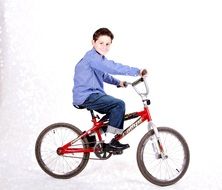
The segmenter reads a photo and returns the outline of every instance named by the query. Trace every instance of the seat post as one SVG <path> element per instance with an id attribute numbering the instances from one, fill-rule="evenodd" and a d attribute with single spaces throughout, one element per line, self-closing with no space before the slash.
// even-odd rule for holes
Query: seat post
<path id="1" fill-rule="evenodd" d="M 92 119 L 96 118 L 95 114 L 94 114 L 93 110 L 90 110 L 90 111 L 92 118 Z"/>

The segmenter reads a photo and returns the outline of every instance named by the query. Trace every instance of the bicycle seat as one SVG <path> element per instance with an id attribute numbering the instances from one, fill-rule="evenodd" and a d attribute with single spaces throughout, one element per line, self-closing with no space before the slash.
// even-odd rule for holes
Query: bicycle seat
<path id="1" fill-rule="evenodd" d="M 100 117 L 99 116 L 94 114 L 94 110 L 92 110 L 80 105 L 75 105 L 73 104 L 74 107 L 78 109 L 85 109 L 85 108 L 89 111 L 90 111 L 92 118 L 96 118 L 100 119 Z M 104 121 L 108 119 L 108 118 L 104 116 L 101 120 Z"/>
<path id="2" fill-rule="evenodd" d="M 87 109 L 89 111 L 94 111 L 92 110 L 80 105 L 73 105 L 75 108 L 80 109 Z"/>
<path id="3" fill-rule="evenodd" d="M 73 105 L 75 108 L 80 109 L 85 109 L 85 107 L 78 105 Z"/>

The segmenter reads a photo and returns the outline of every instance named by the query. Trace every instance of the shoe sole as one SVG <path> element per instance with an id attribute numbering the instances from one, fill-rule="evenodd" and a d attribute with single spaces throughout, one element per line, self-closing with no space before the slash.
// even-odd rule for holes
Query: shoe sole
<path id="1" fill-rule="evenodd" d="M 130 147 L 129 145 L 125 147 L 115 147 L 108 145 L 108 147 L 105 147 L 105 150 L 109 152 L 112 151 L 121 151 L 126 149 Z"/>

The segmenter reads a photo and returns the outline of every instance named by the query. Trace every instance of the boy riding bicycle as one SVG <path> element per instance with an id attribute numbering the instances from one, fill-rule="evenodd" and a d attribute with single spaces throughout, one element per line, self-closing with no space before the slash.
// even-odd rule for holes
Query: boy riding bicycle
<path id="1" fill-rule="evenodd" d="M 110 75 L 118 75 L 141 76 L 146 75 L 147 71 L 144 69 L 141 70 L 135 67 L 131 67 L 117 63 L 111 60 L 108 60 L 105 56 L 108 52 L 112 43 L 114 36 L 110 30 L 106 28 L 100 28 L 93 34 L 93 38 L 92 42 L 93 48 L 85 54 L 75 67 L 74 81 L 73 94 L 73 104 L 90 110 L 94 110 L 102 114 L 106 114 L 109 118 L 109 122 L 107 130 L 106 142 L 108 147 L 110 148 L 122 150 L 127 148 L 130 146 L 127 144 L 122 144 L 114 138 L 114 134 L 121 134 L 123 131 L 123 127 L 125 111 L 125 103 L 121 100 L 106 94 L 103 87 L 103 82 L 109 83 L 117 86 L 124 87 L 124 82 L 117 79 Z"/>

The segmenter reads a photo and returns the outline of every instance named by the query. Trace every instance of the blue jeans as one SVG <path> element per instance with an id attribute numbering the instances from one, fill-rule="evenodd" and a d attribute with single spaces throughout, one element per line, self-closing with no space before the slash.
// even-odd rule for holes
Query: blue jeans
<path id="1" fill-rule="evenodd" d="M 94 110 L 102 114 L 106 114 L 108 116 L 109 120 L 109 126 L 108 124 L 107 132 L 109 132 L 115 134 L 121 134 L 123 131 L 123 127 L 125 111 L 125 105 L 124 101 L 121 100 L 108 95 L 98 93 L 94 93 L 90 95 L 81 106 L 91 110 Z"/>

